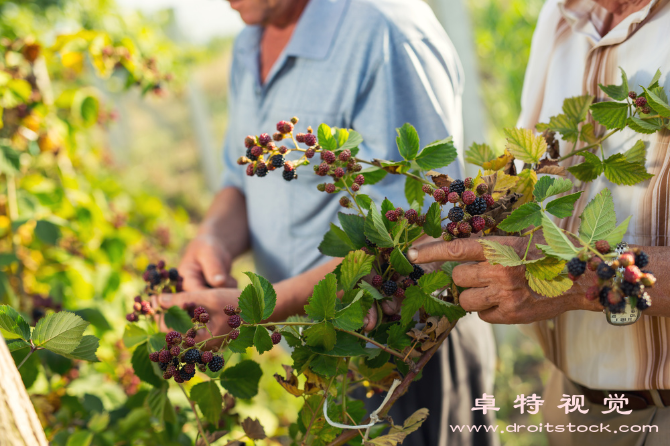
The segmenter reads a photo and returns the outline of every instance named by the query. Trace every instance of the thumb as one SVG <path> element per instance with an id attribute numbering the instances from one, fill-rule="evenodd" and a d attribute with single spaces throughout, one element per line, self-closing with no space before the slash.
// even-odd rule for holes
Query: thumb
<path id="1" fill-rule="evenodd" d="M 186 292 L 181 293 L 164 293 L 158 296 L 157 302 L 160 307 L 164 309 L 168 309 L 173 306 L 177 306 L 180 308 L 182 308 L 184 304 L 194 302 L 194 297 L 192 293 Z"/>
<path id="2" fill-rule="evenodd" d="M 377 309 L 376 305 L 373 305 L 368 312 L 364 319 L 363 331 L 368 332 L 374 329 L 378 318 Z"/>
<path id="3" fill-rule="evenodd" d="M 217 251 L 213 249 L 204 249 L 201 254 L 200 262 L 206 282 L 212 287 L 219 288 L 225 285 L 229 275 L 229 262 L 225 262 Z"/>

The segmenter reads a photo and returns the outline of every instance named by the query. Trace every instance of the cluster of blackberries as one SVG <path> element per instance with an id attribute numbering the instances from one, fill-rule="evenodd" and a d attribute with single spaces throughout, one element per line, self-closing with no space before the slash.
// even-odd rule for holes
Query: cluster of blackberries
<path id="1" fill-rule="evenodd" d="M 617 258 L 611 262 L 604 262 L 600 257 L 593 255 L 572 258 L 567 264 L 569 277 L 574 281 L 588 269 L 596 273 L 595 284 L 588 289 L 586 297 L 590 300 L 598 299 L 603 307 L 608 308 L 613 313 L 620 313 L 624 311 L 627 299 L 631 306 L 643 310 L 647 309 L 651 304 L 651 299 L 645 289 L 653 287 L 656 281 L 655 276 L 650 271 L 642 270 L 649 264 L 649 256 L 638 248 L 629 249 L 625 247 L 619 254 Z M 596 249 L 602 254 L 607 254 L 611 252 L 611 248 L 608 242 L 604 240 L 596 241 Z"/>
<path id="2" fill-rule="evenodd" d="M 223 368 L 224 362 L 223 358 L 209 351 L 202 351 L 195 347 L 196 343 L 195 340 L 196 330 L 191 328 L 183 338 L 180 332 L 172 331 L 166 334 L 166 344 L 160 351 L 154 352 L 149 355 L 150 360 L 157 363 L 163 372 L 163 378 L 168 380 L 172 378 L 178 383 L 182 383 L 189 380 L 195 376 L 196 365 L 201 372 L 205 372 L 208 367 L 211 372 L 217 372 Z"/>
<path id="3" fill-rule="evenodd" d="M 384 277 L 389 269 L 389 263 L 383 263 L 378 274 L 374 275 L 371 281 L 372 286 L 378 289 L 380 289 L 385 296 L 389 296 L 404 297 L 405 289 L 411 286 L 416 285 L 418 281 L 424 274 L 424 270 L 418 265 L 413 265 L 413 271 L 406 277 L 401 276 L 396 272 L 391 272 L 387 279 L 385 281 Z M 381 259 L 385 259 L 385 254 L 384 250 L 380 250 Z"/>
<path id="4" fill-rule="evenodd" d="M 646 97 L 642 96 L 638 97 L 634 91 L 629 91 L 628 96 L 633 102 L 638 111 L 644 114 L 650 114 L 652 110 L 648 105 Z"/>
<path id="5" fill-rule="evenodd" d="M 183 292 L 183 277 L 180 276 L 176 268 L 167 269 L 165 262 L 162 260 L 155 264 L 149 264 L 146 268 L 142 276 L 146 284 L 144 292 L 148 296 L 164 293 Z M 143 300 L 142 296 L 135 296 L 133 306 L 133 312 L 127 314 L 126 319 L 130 322 L 137 322 L 140 315 L 153 316 L 155 311 L 149 301 Z"/>
<path id="6" fill-rule="evenodd" d="M 350 150 L 345 149 L 337 153 L 327 150 L 321 152 L 321 163 L 314 166 L 314 172 L 319 176 L 331 176 L 336 182 L 340 180 L 345 184 L 350 184 L 351 192 L 356 193 L 365 182 L 365 177 L 361 174 L 357 174 L 362 170 L 362 166 L 357 163 Z M 332 183 L 323 183 L 316 186 L 321 192 L 334 193 L 341 190 Z M 351 203 L 347 200 L 343 201 L 339 201 L 343 207 L 352 207 Z"/>
<path id="7" fill-rule="evenodd" d="M 274 142 L 279 142 L 286 138 L 293 138 L 294 125 L 298 123 L 298 118 L 294 117 L 289 121 L 279 121 L 276 126 L 277 130 L 272 136 L 266 133 L 256 136 L 247 136 L 244 142 L 246 149 L 246 154 L 237 160 L 238 165 L 247 165 L 246 174 L 252 176 L 265 177 L 269 172 L 283 167 L 282 176 L 286 181 L 297 179 L 296 168 L 300 161 L 294 163 L 285 159 L 285 155 L 294 150 L 282 145 L 278 147 Z M 316 138 L 309 127 L 308 132 L 309 137 L 301 133 L 297 134 L 295 140 L 307 144 L 309 148 L 305 152 L 305 158 L 312 158 L 315 152 Z"/>

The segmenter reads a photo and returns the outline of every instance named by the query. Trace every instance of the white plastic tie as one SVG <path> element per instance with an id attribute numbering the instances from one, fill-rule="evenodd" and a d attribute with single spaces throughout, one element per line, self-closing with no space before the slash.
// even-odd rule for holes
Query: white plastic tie
<path id="1" fill-rule="evenodd" d="M 326 421 L 332 426 L 343 429 L 367 429 L 377 424 L 380 420 L 378 415 L 391 397 L 396 388 L 401 384 L 400 380 L 395 379 L 392 384 L 383 401 L 379 407 L 374 411 L 370 415 L 370 423 L 363 425 L 348 425 L 334 422 L 329 418 L 327 408 L 328 402 L 328 398 L 326 397 L 323 407 L 323 410 Z"/>

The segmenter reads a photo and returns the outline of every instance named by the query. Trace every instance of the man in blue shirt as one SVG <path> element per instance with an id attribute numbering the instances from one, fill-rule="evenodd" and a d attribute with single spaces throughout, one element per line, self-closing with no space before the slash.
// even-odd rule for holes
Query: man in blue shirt
<path id="1" fill-rule="evenodd" d="M 320 123 L 357 130 L 364 138 L 359 154 L 362 159 L 399 159 L 394 130 L 407 122 L 415 125 L 423 145 L 452 135 L 456 146 L 462 151 L 461 91 L 463 79 L 459 60 L 450 41 L 428 6 L 419 0 L 230 0 L 248 25 L 235 41 L 230 83 L 229 122 L 224 149 L 225 165 L 223 183 L 195 239 L 189 244 L 180 267 L 186 294 L 161 296 L 164 306 L 193 301 L 215 309 L 237 301 L 239 293 L 229 273 L 232 260 L 251 247 L 258 273 L 274 283 L 278 296 L 275 320 L 283 320 L 289 315 L 301 313 L 314 285 L 340 262 L 321 255 L 317 247 L 340 210 L 338 196 L 319 192 L 315 186 L 323 180 L 304 167 L 299 179 L 288 183 L 280 175 L 250 176 L 235 161 L 245 153 L 244 140 L 248 134 L 273 133 L 277 122 L 299 116 L 296 132 L 306 132 L 308 124 L 316 128 Z M 489 424 L 493 421 L 470 409 L 483 392 L 491 393 L 494 356 L 491 328 L 474 317 L 461 321 L 438 357 L 424 370 L 424 376 L 390 413 L 400 423 L 417 408 L 428 407 L 432 413 L 422 429 L 412 437 L 412 445 L 472 444 L 487 445 L 496 440 L 487 433 L 453 433 L 446 424 Z M 403 182 L 389 177 L 365 190 L 378 204 L 387 196 L 395 205 L 407 208 Z M 445 170 L 450 176 L 463 178 L 462 156 Z M 224 332 L 226 316 L 221 311 L 211 313 L 214 326 Z M 377 317 L 369 316 L 366 328 L 373 328 Z"/>

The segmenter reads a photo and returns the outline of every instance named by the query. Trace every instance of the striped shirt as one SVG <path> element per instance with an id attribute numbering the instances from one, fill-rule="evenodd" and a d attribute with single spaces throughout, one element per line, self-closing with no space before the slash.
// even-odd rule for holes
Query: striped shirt
<path id="1" fill-rule="evenodd" d="M 644 8 L 632 14 L 602 37 L 600 31 L 610 18 L 606 10 L 591 0 L 548 0 L 541 13 L 533 39 L 522 97 L 522 111 L 518 126 L 532 129 L 538 122 L 547 122 L 551 116 L 559 114 L 564 98 L 588 94 L 596 96 L 596 101 L 608 100 L 597 84 L 609 85 L 621 83 L 620 67 L 626 71 L 631 89 L 641 92 L 639 85 L 648 85 L 658 68 L 662 73 L 660 85 L 670 89 L 670 0 L 653 0 Z M 572 380 L 590 388 L 623 390 L 670 389 L 670 318 L 642 316 L 634 325 L 619 327 L 609 325 L 602 313 L 583 311 L 569 311 L 553 319 L 525 326 L 539 341 L 547 357 Z M 670 131 L 665 130 L 652 135 L 641 135 L 627 129 L 613 135 L 604 144 L 605 157 L 626 151 L 639 139 L 644 140 L 647 148 L 646 168 L 654 177 L 635 186 L 618 186 L 601 177 L 593 182 L 575 187 L 584 192 L 575 209 L 575 216 L 560 221 L 565 229 L 577 232 L 580 221 L 578 217 L 588 202 L 604 188 L 610 189 L 615 201 L 615 208 L 619 222 L 631 214 L 631 221 L 624 239 L 628 243 L 646 246 L 667 246 L 670 235 L 669 215 L 670 211 Z M 572 144 L 561 143 L 561 151 L 564 156 L 572 150 Z M 572 157 L 566 161 L 566 167 L 581 162 L 582 157 Z"/>

